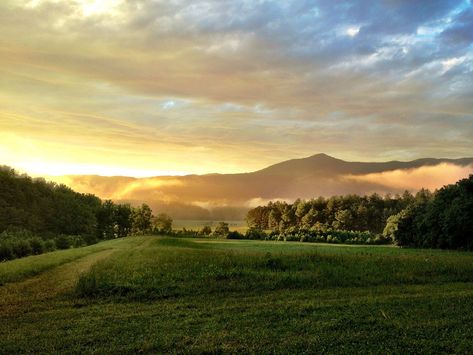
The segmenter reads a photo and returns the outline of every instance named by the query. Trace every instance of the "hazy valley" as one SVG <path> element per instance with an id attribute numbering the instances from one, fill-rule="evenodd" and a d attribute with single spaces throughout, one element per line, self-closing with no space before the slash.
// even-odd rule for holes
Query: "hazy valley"
<path id="1" fill-rule="evenodd" d="M 414 192 L 422 188 L 433 190 L 457 181 L 473 173 L 473 158 L 449 159 L 436 159 L 430 158 L 404 162 L 399 161 L 379 162 L 348 162 L 323 154 L 318 154 L 305 158 L 285 161 L 255 172 L 236 174 L 218 174 L 175 176 L 164 176 L 145 178 L 92 176 L 87 175 L 55 177 L 50 178 L 65 184 L 80 192 L 93 193 L 104 199 L 111 199 L 118 202 L 129 202 L 136 205 L 146 201 L 155 211 L 163 211 L 178 219 L 219 219 L 230 220 L 243 219 L 249 209 L 272 200 L 282 200 L 290 202 L 298 198 L 310 199 L 321 196 L 326 197 L 337 195 L 355 194 L 362 195 L 377 193 L 382 195 L 402 193 L 406 190 Z"/>

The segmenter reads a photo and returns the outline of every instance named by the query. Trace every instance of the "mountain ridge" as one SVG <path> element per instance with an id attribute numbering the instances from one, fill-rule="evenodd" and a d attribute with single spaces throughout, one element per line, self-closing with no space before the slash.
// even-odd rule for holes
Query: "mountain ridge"
<path id="1" fill-rule="evenodd" d="M 271 171 L 276 167 L 282 166 L 287 167 L 287 165 L 297 162 L 305 162 L 317 159 L 317 163 L 330 162 L 337 162 L 341 164 L 354 165 L 356 164 L 361 165 L 384 166 L 393 170 L 414 168 L 419 166 L 432 165 L 443 163 L 450 163 L 462 166 L 473 164 L 473 157 L 451 158 L 433 158 L 429 157 L 425 158 L 420 158 L 406 161 L 394 160 L 378 162 L 362 161 L 349 161 L 337 158 L 324 153 L 319 153 L 306 157 L 289 159 L 281 162 L 270 165 L 264 168 L 248 172 L 228 173 L 215 173 L 197 174 L 175 175 L 157 175 L 146 177 L 137 177 L 122 175 L 114 175 L 110 176 L 95 174 L 69 174 L 63 176 L 77 177 L 77 176 L 118 178 L 141 179 L 166 178 L 199 177 L 207 176 L 245 175 Z"/>
<path id="2" fill-rule="evenodd" d="M 240 218 L 249 208 L 275 200 L 293 201 L 298 198 L 306 199 L 350 194 L 366 195 L 371 193 L 388 194 L 402 193 L 406 190 L 414 192 L 423 187 L 433 189 L 452 183 L 473 173 L 473 158 L 444 159 L 440 158 L 422 158 L 411 161 L 365 162 L 350 162 L 335 158 L 325 154 L 317 154 L 309 157 L 287 160 L 253 172 L 230 174 L 216 174 L 173 176 L 158 176 L 146 178 L 124 177 L 111 177 L 92 175 L 68 175 L 55 180 L 68 185 L 79 192 L 91 192 L 103 198 L 135 204 L 145 202 L 151 205 L 154 210 L 168 212 L 177 219 L 209 216 L 210 211 L 222 210 L 231 211 L 231 219 L 235 219 L 234 211 L 238 211 Z"/>

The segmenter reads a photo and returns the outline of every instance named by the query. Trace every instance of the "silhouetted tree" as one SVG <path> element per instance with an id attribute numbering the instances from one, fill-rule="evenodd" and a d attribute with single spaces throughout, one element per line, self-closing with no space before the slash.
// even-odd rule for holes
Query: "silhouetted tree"
<path id="1" fill-rule="evenodd" d="M 218 236 L 221 236 L 226 237 L 229 233 L 229 227 L 228 223 L 224 222 L 219 222 L 216 227 L 214 231 L 214 234 Z"/>

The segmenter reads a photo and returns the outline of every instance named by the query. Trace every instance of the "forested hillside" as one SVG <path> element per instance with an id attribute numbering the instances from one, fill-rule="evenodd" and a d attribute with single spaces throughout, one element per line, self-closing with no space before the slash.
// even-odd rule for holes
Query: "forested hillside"
<path id="1" fill-rule="evenodd" d="M 26 175 L 19 175 L 13 169 L 3 166 L 0 170 L 0 233 L 12 227 L 22 228 L 38 234 L 53 234 L 88 235 L 97 233 L 97 216 L 102 206 L 101 200 L 94 195 L 77 193 L 64 185 L 47 182 L 43 179 L 33 179 Z"/>
<path id="2" fill-rule="evenodd" d="M 109 200 L 103 201 L 99 198 L 91 194 L 77 193 L 67 186 L 45 181 L 44 179 L 34 179 L 26 175 L 19 174 L 14 170 L 8 167 L 0 167 L 0 260 L 11 259 L 58 249 L 66 249 L 73 245 L 77 247 L 94 243 L 100 240 L 124 237 L 130 234 L 144 234 L 156 230 L 169 230 L 172 222 L 168 216 L 162 214 L 154 217 L 149 206 L 143 203 L 140 207 L 132 207 L 127 204 L 116 204 Z"/>

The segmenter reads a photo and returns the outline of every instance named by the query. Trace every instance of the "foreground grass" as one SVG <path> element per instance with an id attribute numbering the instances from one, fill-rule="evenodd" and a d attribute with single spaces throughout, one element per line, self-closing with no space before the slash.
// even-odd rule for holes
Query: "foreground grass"
<path id="1" fill-rule="evenodd" d="M 97 352 L 101 353 L 134 352 L 216 352 L 291 353 L 308 352 L 349 353 L 468 353 L 473 347 L 473 328 L 469 326 L 473 320 L 473 255 L 468 253 L 400 249 L 389 247 L 343 246 L 242 241 L 213 241 L 151 237 L 113 241 L 120 244 L 108 255 L 104 250 L 43 273 L 38 278 L 76 279 L 47 301 L 38 299 L 0 314 L 0 353 L 32 352 L 61 353 Z M 69 274 L 78 267 L 82 269 L 82 277 Z M 8 291 L 22 282 L 3 286 Z M 39 289 L 41 285 L 33 284 L 33 291 Z"/>
<path id="2" fill-rule="evenodd" d="M 473 257 L 469 254 L 456 253 L 452 255 L 438 252 L 417 252 L 413 254 L 399 254 L 400 249 L 374 247 L 308 247 L 304 244 L 274 243 L 267 245 L 263 242 L 236 243 L 220 242 L 196 242 L 190 239 L 157 238 L 145 249 L 128 250 L 118 253 L 112 258 L 96 264 L 89 273 L 80 278 L 77 289 L 78 296 L 95 297 L 114 297 L 139 300 L 154 299 L 192 295 L 213 295 L 217 297 L 229 292 L 261 292 L 288 289 L 314 289 L 340 287 L 362 287 L 384 285 L 399 285 L 473 281 Z M 247 246 L 239 249 L 238 245 Z"/>

